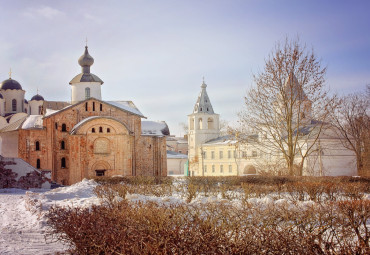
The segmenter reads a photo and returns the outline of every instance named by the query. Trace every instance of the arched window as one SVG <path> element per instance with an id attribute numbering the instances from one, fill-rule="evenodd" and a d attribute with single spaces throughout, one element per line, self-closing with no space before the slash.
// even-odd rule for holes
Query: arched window
<path id="1" fill-rule="evenodd" d="M 90 88 L 88 87 L 86 88 L 85 89 L 85 99 L 91 98 L 90 97 Z"/>
<path id="2" fill-rule="evenodd" d="M 63 141 L 61 141 L 60 148 L 62 150 L 66 149 L 65 148 L 65 142 Z"/>
<path id="3" fill-rule="evenodd" d="M 103 105 L 101 104 L 100 104 L 100 111 L 104 110 L 103 109 Z"/>
<path id="4" fill-rule="evenodd" d="M 214 129 L 214 123 L 212 118 L 208 118 L 208 129 Z"/>
<path id="5" fill-rule="evenodd" d="M 107 128 L 107 133 L 110 133 L 110 128 Z"/>
<path id="6" fill-rule="evenodd" d="M 67 132 L 66 124 L 63 123 L 62 126 L 62 132 Z"/>
<path id="7" fill-rule="evenodd" d="M 202 118 L 199 118 L 198 123 L 198 127 L 199 129 L 203 129 L 203 127 Z"/>
<path id="8" fill-rule="evenodd" d="M 55 127 L 56 131 L 58 128 L 58 124 L 59 123 L 55 122 Z"/>
<path id="9" fill-rule="evenodd" d="M 35 150 L 38 151 L 40 150 L 40 143 L 41 142 L 37 141 L 35 143 Z"/>
<path id="10" fill-rule="evenodd" d="M 194 118 L 191 118 L 190 123 L 190 130 L 194 130 Z"/>
<path id="11" fill-rule="evenodd" d="M 39 115 L 43 114 L 42 113 L 42 106 L 39 106 Z"/>
<path id="12" fill-rule="evenodd" d="M 95 111 L 95 102 L 93 102 L 93 111 Z"/>
<path id="13" fill-rule="evenodd" d="M 37 159 L 37 161 L 36 168 L 38 169 L 42 168 L 41 167 L 40 159 Z"/>
<path id="14" fill-rule="evenodd" d="M 61 168 L 66 168 L 66 159 L 63 157 L 61 160 Z"/>
<path id="15" fill-rule="evenodd" d="M 14 99 L 12 101 L 12 111 L 17 111 L 17 101 L 18 100 Z"/>
<path id="16" fill-rule="evenodd" d="M 99 133 L 102 133 L 103 132 L 103 128 L 101 127 L 99 127 Z"/>
<path id="17" fill-rule="evenodd" d="M 92 133 L 95 133 L 95 128 L 92 128 Z"/>
<path id="18" fill-rule="evenodd" d="M 88 103 L 86 101 L 85 106 L 85 111 L 88 111 Z"/>

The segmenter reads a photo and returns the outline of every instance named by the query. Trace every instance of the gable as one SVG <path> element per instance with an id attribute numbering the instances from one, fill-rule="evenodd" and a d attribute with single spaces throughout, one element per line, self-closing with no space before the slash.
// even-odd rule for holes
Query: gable
<path id="1" fill-rule="evenodd" d="M 58 111 L 52 111 L 48 113 L 50 114 L 45 114 L 44 118 L 48 118 L 62 113 L 69 110 L 74 110 L 76 109 L 86 113 L 89 112 L 93 113 L 89 116 L 99 115 L 98 112 L 106 112 L 105 109 L 114 109 L 114 111 L 120 111 L 134 115 L 138 116 L 141 118 L 146 118 L 138 109 L 133 103 L 132 101 L 102 101 L 98 99 L 94 98 L 90 98 L 73 105 L 68 106 Z M 108 114 L 109 116 L 109 111 Z"/>

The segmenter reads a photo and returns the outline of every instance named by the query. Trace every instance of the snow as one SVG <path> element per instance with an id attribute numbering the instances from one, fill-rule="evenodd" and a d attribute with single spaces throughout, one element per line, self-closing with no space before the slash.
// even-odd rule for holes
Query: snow
<path id="1" fill-rule="evenodd" d="M 165 131 L 167 127 L 168 128 L 167 124 L 163 121 L 143 121 L 141 122 L 141 126 L 142 132 L 141 130 L 142 135 L 159 136 L 163 136 Z"/>
<path id="2" fill-rule="evenodd" d="M 26 120 L 23 122 L 22 129 L 42 128 L 43 126 L 43 122 L 42 117 L 44 116 L 40 115 L 29 115 Z"/>
<path id="3" fill-rule="evenodd" d="M 60 243 L 48 243 L 45 239 L 44 235 L 47 230 L 46 221 L 44 214 L 52 205 L 69 206 L 77 206 L 88 207 L 94 204 L 99 204 L 100 200 L 92 194 L 93 188 L 97 185 L 94 181 L 85 180 L 72 186 L 60 188 L 52 190 L 35 189 L 31 191 L 27 191 L 18 189 L 6 189 L 0 190 L 0 254 L 7 254 L 11 255 L 18 254 L 22 255 L 35 254 L 51 254 L 64 251 L 68 248 Z"/>
<path id="4" fill-rule="evenodd" d="M 44 236 L 48 229 L 46 225 L 46 219 L 45 214 L 52 205 L 90 208 L 93 204 L 101 204 L 101 200 L 94 195 L 93 190 L 98 185 L 95 181 L 84 179 L 84 180 L 71 186 L 58 188 L 53 190 L 37 189 L 29 191 L 14 189 L 4 189 L 0 190 L 0 254 L 20 254 L 24 255 L 37 254 L 52 254 L 65 251 L 68 248 L 59 243 L 50 243 Z M 297 201 L 293 202 L 282 193 L 280 199 L 274 198 L 274 194 L 270 194 L 260 198 L 251 198 L 246 201 L 250 204 L 262 208 L 267 208 L 272 205 L 280 205 L 308 207 L 314 206 L 317 204 L 312 201 Z M 139 201 L 144 202 L 151 201 L 165 205 L 186 203 L 186 194 L 179 189 L 179 191 L 174 191 L 172 196 L 159 197 L 139 194 L 126 194 L 127 201 L 135 202 Z M 224 203 L 236 206 L 242 206 L 241 198 L 243 194 L 234 194 L 235 199 L 228 200 L 222 198 L 221 193 L 214 196 L 204 196 L 204 194 L 199 194 L 196 198 L 191 201 L 191 204 L 220 203 Z M 184 185 L 185 179 L 178 177 L 173 186 Z M 366 194 L 364 199 L 370 199 L 370 194 Z"/>
<path id="5" fill-rule="evenodd" d="M 144 116 L 134 104 L 132 101 L 104 101 L 107 103 L 114 106 L 126 111 L 127 111 L 140 116 L 140 117 L 144 117 Z"/>

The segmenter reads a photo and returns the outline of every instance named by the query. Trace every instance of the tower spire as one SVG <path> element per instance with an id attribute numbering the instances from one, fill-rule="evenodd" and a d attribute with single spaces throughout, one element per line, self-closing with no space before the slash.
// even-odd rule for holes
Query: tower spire
<path id="1" fill-rule="evenodd" d="M 204 80 L 204 76 L 203 78 L 203 81 L 201 87 L 201 91 L 199 95 L 196 103 L 194 107 L 193 113 L 203 113 L 214 114 L 213 108 L 207 93 L 206 88 L 207 86 Z"/>
<path id="2" fill-rule="evenodd" d="M 10 67 L 9 75 L 9 79 L 11 79 L 11 77 L 12 71 Z"/>

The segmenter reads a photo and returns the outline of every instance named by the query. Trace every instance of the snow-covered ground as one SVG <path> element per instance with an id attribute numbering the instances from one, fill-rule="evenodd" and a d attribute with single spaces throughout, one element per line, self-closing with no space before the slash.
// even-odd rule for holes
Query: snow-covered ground
<path id="1" fill-rule="evenodd" d="M 94 203 L 99 203 L 99 200 L 93 195 L 92 191 L 96 184 L 95 182 L 85 180 L 76 185 L 52 190 L 36 190 L 28 191 L 16 189 L 8 189 L 0 190 L 0 254 L 18 255 L 22 254 L 52 254 L 63 251 L 67 248 L 60 243 L 48 243 L 45 239 L 44 235 L 47 229 L 44 214 L 49 207 L 54 204 L 61 205 L 88 206 Z"/>
<path id="2" fill-rule="evenodd" d="M 64 251 L 68 248 L 59 243 L 50 243 L 50 240 L 45 240 L 45 233 L 47 232 L 46 219 L 44 215 L 51 205 L 89 207 L 94 204 L 99 204 L 102 202 L 94 195 L 93 190 L 98 184 L 92 180 L 85 180 L 71 186 L 59 188 L 52 190 L 36 190 L 28 191 L 16 189 L 0 189 L 0 254 L 9 254 L 13 255 L 24 254 L 53 254 Z M 183 194 L 174 192 L 172 196 L 159 197 L 136 194 L 127 194 L 126 199 L 132 201 L 146 201 L 150 200 L 165 204 L 178 203 L 185 203 L 186 199 Z M 227 200 L 221 198 L 220 193 L 217 197 L 209 196 L 211 197 L 200 196 L 196 197 L 191 203 L 216 203 L 223 202 L 237 205 L 241 203 L 240 199 Z M 251 198 L 247 201 L 257 206 L 265 206 L 271 204 L 292 203 L 287 199 L 274 199 L 269 195 L 262 198 Z M 311 205 L 315 202 L 309 201 L 299 202 L 300 206 Z M 173 185 L 179 185 L 183 181 L 180 177 Z M 370 194 L 366 194 L 365 199 L 370 199 Z"/>

